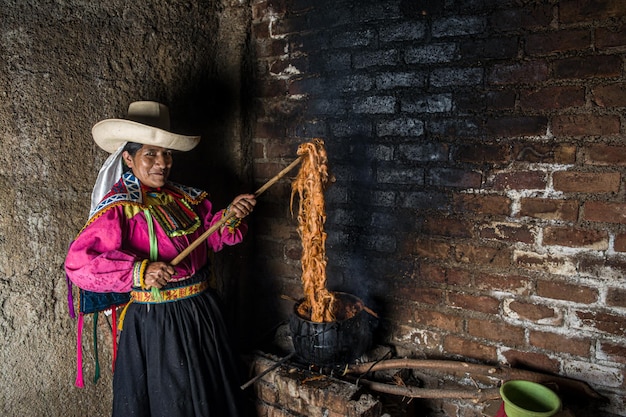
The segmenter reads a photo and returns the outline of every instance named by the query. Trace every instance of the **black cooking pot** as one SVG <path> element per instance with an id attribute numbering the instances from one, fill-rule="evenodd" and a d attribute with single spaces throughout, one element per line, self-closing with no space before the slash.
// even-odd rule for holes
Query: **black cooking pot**
<path id="1" fill-rule="evenodd" d="M 295 304 L 290 320 L 289 325 L 296 354 L 303 362 L 320 366 L 337 365 L 351 363 L 362 355 L 371 347 L 373 329 L 378 321 L 364 310 L 362 301 L 357 297 L 347 293 L 335 292 L 333 294 L 344 303 L 352 303 L 360 309 L 354 316 L 347 319 L 324 323 L 313 322 L 300 316 L 297 311 L 301 301 Z"/>

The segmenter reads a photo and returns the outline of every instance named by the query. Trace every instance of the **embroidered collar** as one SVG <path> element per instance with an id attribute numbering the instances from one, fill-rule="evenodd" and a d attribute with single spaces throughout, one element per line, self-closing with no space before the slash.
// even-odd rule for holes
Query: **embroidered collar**
<path id="1" fill-rule="evenodd" d="M 127 171 L 122 175 L 120 179 L 105 196 L 90 214 L 88 223 L 110 208 L 120 204 L 129 204 L 138 205 L 145 209 L 143 198 L 142 187 L 140 182 L 132 173 L 132 171 Z M 168 182 L 164 187 L 182 198 L 189 203 L 193 205 L 197 204 L 207 197 L 207 193 L 204 191 L 172 182 Z"/>

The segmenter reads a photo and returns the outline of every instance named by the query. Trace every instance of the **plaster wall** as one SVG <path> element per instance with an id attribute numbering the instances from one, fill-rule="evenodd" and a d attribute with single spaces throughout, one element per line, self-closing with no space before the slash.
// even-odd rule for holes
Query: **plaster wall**
<path id="1" fill-rule="evenodd" d="M 93 385 L 94 357 L 91 345 L 92 321 L 85 321 L 85 389 L 75 388 L 76 321 L 68 316 L 66 282 L 63 267 L 66 248 L 87 218 L 91 189 L 98 170 L 107 155 L 94 144 L 89 130 L 99 120 L 124 116 L 129 102 L 140 99 L 159 100 L 170 106 L 174 131 L 201 134 L 205 140 L 194 155 L 181 157 L 177 179 L 206 189 L 219 174 L 219 186 L 210 190 L 217 204 L 230 198 L 245 181 L 246 164 L 240 90 L 249 8 L 245 1 L 158 1 L 130 2 L 115 0 L 103 2 L 88 1 L 0 0 L 0 260 L 0 414 L 7 416 L 105 416 L 110 414 L 110 335 L 107 321 L 99 320 L 101 380 Z"/>

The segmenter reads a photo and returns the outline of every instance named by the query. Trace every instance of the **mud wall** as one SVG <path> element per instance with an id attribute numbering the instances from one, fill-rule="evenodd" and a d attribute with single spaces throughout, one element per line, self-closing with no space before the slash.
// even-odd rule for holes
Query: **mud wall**
<path id="1" fill-rule="evenodd" d="M 124 116 L 129 102 L 140 99 L 159 100 L 170 105 L 174 130 L 202 135 L 204 140 L 197 153 L 180 161 L 177 179 L 209 189 L 218 204 L 230 198 L 246 179 L 246 163 L 240 92 L 250 8 L 242 1 L 131 2 L 121 1 L 1 1 L 0 11 L 0 245 L 0 414 L 7 416 L 106 416 L 110 414 L 110 338 L 106 321 L 100 320 L 100 347 L 101 381 L 93 385 L 94 357 L 91 345 L 91 320 L 85 320 L 85 389 L 74 388 L 75 369 L 76 323 L 68 315 L 65 275 L 62 267 L 67 246 L 87 218 L 89 197 L 96 174 L 107 155 L 93 144 L 90 127 L 101 119 Z"/>

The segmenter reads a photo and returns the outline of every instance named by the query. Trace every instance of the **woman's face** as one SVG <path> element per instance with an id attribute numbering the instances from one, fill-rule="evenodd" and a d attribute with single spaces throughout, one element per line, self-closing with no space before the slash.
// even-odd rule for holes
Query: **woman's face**
<path id="1" fill-rule="evenodd" d="M 143 145 L 133 156 L 127 151 L 123 151 L 123 158 L 128 166 L 143 185 L 154 188 L 162 187 L 165 183 L 170 173 L 173 160 L 172 155 L 172 151 L 168 149 L 151 145 Z"/>

